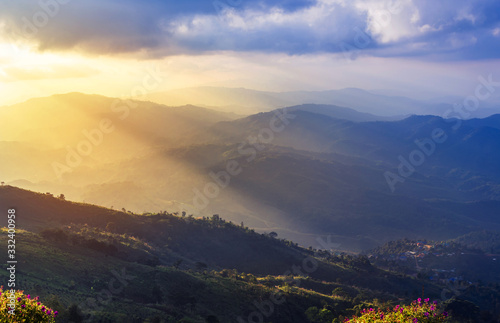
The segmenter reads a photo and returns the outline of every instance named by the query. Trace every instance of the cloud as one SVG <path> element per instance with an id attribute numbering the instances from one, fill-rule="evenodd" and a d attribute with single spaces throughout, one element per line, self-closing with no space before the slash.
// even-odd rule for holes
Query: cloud
<path id="1" fill-rule="evenodd" d="M 278 0 L 258 1 L 242 0 L 164 1 L 110 0 L 106 1 L 42 0 L 38 2 L 26 0 L 5 0 L 0 3 L 0 32 L 12 42 L 25 42 L 33 44 L 41 51 L 57 51 L 74 50 L 96 55 L 127 54 L 142 58 L 160 57 L 179 54 L 196 54 L 221 51 L 282 53 L 293 55 L 316 53 L 341 53 L 346 50 L 369 56 L 440 56 L 444 59 L 472 59 L 497 58 L 500 47 L 498 36 L 500 3 L 495 0 L 315 0 Z"/>
<path id="2" fill-rule="evenodd" d="M 420 11 L 411 0 L 402 0 L 393 2 L 373 0 L 367 1 L 356 1 L 356 7 L 361 11 L 367 13 L 367 32 L 372 36 L 377 39 L 378 42 L 383 44 L 397 41 L 401 39 L 411 37 L 419 34 L 420 32 L 418 24 L 420 20 Z"/>
<path id="3" fill-rule="evenodd" d="M 177 45 L 183 48 L 190 48 L 216 50 L 230 50 L 280 52 L 291 54 L 301 54 L 315 52 L 335 52 L 339 50 L 339 43 L 348 38 L 352 31 L 348 26 L 353 26 L 353 20 L 363 27 L 363 18 L 359 16 L 354 8 L 346 8 L 329 4 L 325 1 L 319 1 L 316 5 L 291 12 L 279 7 L 272 7 L 264 12 L 253 9 L 239 11 L 231 9 L 226 9 L 217 16 L 209 15 L 197 15 L 193 17 L 186 17 L 172 21 L 164 21 L 162 27 L 165 32 L 172 35 Z"/>

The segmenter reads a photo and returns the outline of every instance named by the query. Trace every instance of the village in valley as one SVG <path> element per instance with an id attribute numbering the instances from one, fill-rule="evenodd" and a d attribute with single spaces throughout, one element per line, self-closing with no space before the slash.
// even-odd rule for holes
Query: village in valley
<path id="1" fill-rule="evenodd" d="M 422 279 L 426 279 L 448 285 L 451 284 L 459 286 L 468 286 L 485 282 L 491 282 L 500 283 L 499 277 L 488 277 L 486 268 L 496 267 L 500 270 L 499 254 L 486 253 L 478 249 L 473 249 L 455 242 L 434 242 L 423 240 L 412 241 L 404 238 L 404 240 L 392 241 L 383 246 L 370 251 L 367 255 L 371 262 L 384 268 L 410 276 Z"/>

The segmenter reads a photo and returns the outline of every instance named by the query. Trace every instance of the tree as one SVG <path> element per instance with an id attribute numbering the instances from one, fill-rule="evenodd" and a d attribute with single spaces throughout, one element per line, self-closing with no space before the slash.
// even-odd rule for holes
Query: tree
<path id="1" fill-rule="evenodd" d="M 206 269 L 208 267 L 206 263 L 202 262 L 196 262 L 195 265 L 198 271 L 199 269 L 200 271 Z"/>
<path id="2" fill-rule="evenodd" d="M 306 310 L 305 314 L 310 322 L 317 322 L 319 318 L 318 316 L 319 312 L 318 308 L 315 305 L 314 307 L 310 307 Z"/>
<path id="3" fill-rule="evenodd" d="M 274 232 L 270 232 L 269 235 L 271 238 L 275 238 L 279 235 L 277 233 L 273 231 Z"/>
<path id="4" fill-rule="evenodd" d="M 114 222 L 110 222 L 106 225 L 106 229 L 104 229 L 108 232 L 112 232 L 113 234 L 116 230 L 116 224 Z"/>
<path id="5" fill-rule="evenodd" d="M 322 322 L 328 323 L 332 322 L 335 317 L 334 314 L 328 309 L 324 308 L 320 310 L 318 314 L 318 317 L 321 323 Z"/>
<path id="6" fill-rule="evenodd" d="M 332 295 L 335 295 L 343 297 L 347 296 L 346 292 L 340 287 L 335 288 L 332 292 Z"/>
<path id="7" fill-rule="evenodd" d="M 156 301 L 157 303 L 161 303 L 163 299 L 163 294 L 160 288 L 156 285 L 155 285 L 152 290 L 152 296 L 155 302 Z"/>
<path id="8" fill-rule="evenodd" d="M 68 309 L 69 315 L 69 321 L 72 322 L 78 323 L 83 322 L 83 316 L 80 310 L 76 304 L 72 304 Z"/>
<path id="9" fill-rule="evenodd" d="M 59 199 L 64 200 L 65 200 L 65 195 L 64 194 L 60 194 L 58 197 Z"/>
<path id="10" fill-rule="evenodd" d="M 174 268 L 177 269 L 178 269 L 180 265 L 183 261 L 182 259 L 179 259 L 175 261 L 173 265 Z"/>
<path id="11" fill-rule="evenodd" d="M 62 229 L 58 228 L 59 229 L 55 229 L 47 228 L 49 229 L 45 229 L 40 232 L 40 235 L 46 239 L 49 239 L 58 242 L 65 243 L 68 239 L 68 235 Z"/>

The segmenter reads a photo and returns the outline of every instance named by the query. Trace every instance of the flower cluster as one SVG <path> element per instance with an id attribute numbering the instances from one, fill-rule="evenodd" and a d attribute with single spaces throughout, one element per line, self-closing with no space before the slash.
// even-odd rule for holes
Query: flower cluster
<path id="1" fill-rule="evenodd" d="M 439 312 L 436 302 L 429 302 L 429 298 L 423 301 L 419 298 L 418 300 L 412 302 L 412 304 L 408 306 L 403 306 L 397 305 L 392 309 L 388 309 L 385 311 L 378 309 L 369 308 L 362 311 L 359 317 L 354 316 L 350 319 L 346 319 L 345 322 L 354 323 L 361 323 L 392 322 L 419 323 L 423 323 L 446 322 L 448 318 L 448 312 Z"/>
<path id="2" fill-rule="evenodd" d="M 15 291 L 15 307 L 11 308 L 12 300 L 10 290 L 3 290 L 3 285 L 0 288 L 0 322 L 31 322 L 54 323 L 58 312 L 47 307 L 39 301 L 39 297 L 32 298 L 30 294 L 26 294 L 22 291 Z"/>

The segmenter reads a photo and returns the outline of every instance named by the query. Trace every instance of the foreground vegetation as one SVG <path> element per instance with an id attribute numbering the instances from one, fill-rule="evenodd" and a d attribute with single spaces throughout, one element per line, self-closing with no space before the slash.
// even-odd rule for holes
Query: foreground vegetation
<path id="1" fill-rule="evenodd" d="M 31 295 L 18 290 L 4 290 L 2 285 L 0 288 L 0 322 L 11 322 L 15 323 L 19 322 L 32 323 L 53 323 L 58 315 L 58 311 L 53 310 L 40 302 L 39 297 L 31 297 Z"/>
<path id="2" fill-rule="evenodd" d="M 384 311 L 380 309 L 376 310 L 372 308 L 364 309 L 359 317 L 354 317 L 350 319 L 347 319 L 343 322 L 350 323 L 360 323 L 393 322 L 409 322 L 413 323 L 422 322 L 429 323 L 446 322 L 448 319 L 448 312 L 440 312 L 437 307 L 437 302 L 430 303 L 429 298 L 423 301 L 419 298 L 418 300 L 412 302 L 412 304 L 408 306 L 396 306 L 392 309 L 388 309 Z"/>

